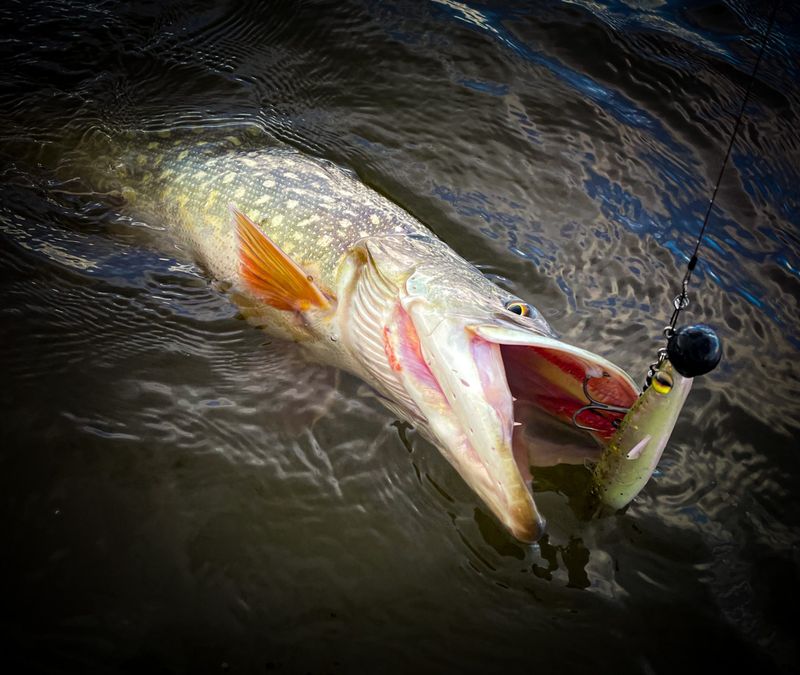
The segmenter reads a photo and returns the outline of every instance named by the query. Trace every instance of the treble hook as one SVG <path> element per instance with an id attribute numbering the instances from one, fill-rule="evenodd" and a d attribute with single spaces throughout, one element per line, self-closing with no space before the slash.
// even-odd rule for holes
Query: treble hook
<path id="1" fill-rule="evenodd" d="M 592 397 L 588 390 L 588 385 L 589 379 L 597 379 L 597 377 L 587 374 L 584 379 L 583 384 L 583 394 L 590 403 L 576 410 L 572 416 L 572 422 L 577 428 L 589 431 L 602 431 L 599 429 L 579 423 L 577 417 L 583 412 L 589 410 L 594 410 L 606 412 L 614 412 L 623 414 L 627 414 L 630 408 L 611 405 L 599 401 Z M 615 419 L 611 421 L 612 426 L 616 427 L 619 425 L 619 421 Z M 601 377 L 609 377 L 608 373 L 604 372 Z"/>

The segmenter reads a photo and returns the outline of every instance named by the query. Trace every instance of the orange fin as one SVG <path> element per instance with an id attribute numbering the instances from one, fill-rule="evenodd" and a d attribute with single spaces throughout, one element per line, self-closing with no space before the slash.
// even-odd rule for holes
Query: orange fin
<path id="1" fill-rule="evenodd" d="M 239 254 L 242 276 L 249 286 L 260 298 L 273 307 L 287 311 L 305 311 L 313 307 L 324 309 L 330 308 L 330 302 L 302 268 L 297 265 L 285 252 L 257 227 L 253 221 L 232 205 L 231 209 L 239 243 Z"/>

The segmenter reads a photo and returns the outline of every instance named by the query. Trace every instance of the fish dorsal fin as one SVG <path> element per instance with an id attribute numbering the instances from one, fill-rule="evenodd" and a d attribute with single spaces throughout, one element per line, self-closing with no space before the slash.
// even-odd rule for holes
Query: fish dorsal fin
<path id="1" fill-rule="evenodd" d="M 311 308 L 326 309 L 330 307 L 330 303 L 308 274 L 289 257 L 281 248 L 259 229 L 253 221 L 234 206 L 230 207 L 238 239 L 241 273 L 248 286 L 265 302 L 276 309 L 288 311 L 305 311 Z"/>

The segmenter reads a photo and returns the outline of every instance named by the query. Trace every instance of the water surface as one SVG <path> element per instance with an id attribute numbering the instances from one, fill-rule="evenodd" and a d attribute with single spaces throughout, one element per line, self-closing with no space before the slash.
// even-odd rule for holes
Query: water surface
<path id="1" fill-rule="evenodd" d="M 799 665 L 791 599 L 799 587 L 799 429 L 800 158 L 799 15 L 792 2 L 783 2 L 718 197 L 684 319 L 711 323 L 725 342 L 725 361 L 696 384 L 655 478 L 626 513 L 586 522 L 569 505 L 575 473 L 538 475 L 537 502 L 549 518 L 549 534 L 536 546 L 521 546 L 501 529 L 435 449 L 381 407 L 367 387 L 352 377 L 304 361 L 292 347 L 271 340 L 242 321 L 228 299 L 191 261 L 156 245 L 159 223 L 130 220 L 117 200 L 88 192 L 71 153 L 88 139 L 130 130 L 244 134 L 335 161 L 408 210 L 489 275 L 535 304 L 564 339 L 602 354 L 640 378 L 652 359 L 716 178 L 769 16 L 770 4 L 751 1 L 465 2 L 83 2 L 6 2 L 0 10 L 0 251 L 2 587 L 4 660 L 16 672 L 562 672 L 674 673 L 679 668 L 789 673 Z"/>

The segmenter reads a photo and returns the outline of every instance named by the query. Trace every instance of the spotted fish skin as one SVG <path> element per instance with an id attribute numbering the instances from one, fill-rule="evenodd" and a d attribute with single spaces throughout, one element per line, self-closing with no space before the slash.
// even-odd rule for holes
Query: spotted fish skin
<path id="1" fill-rule="evenodd" d="M 434 236 L 427 228 L 405 211 L 363 184 L 352 174 L 327 161 L 310 158 L 295 151 L 281 148 L 252 150 L 239 148 L 234 145 L 199 142 L 189 146 L 151 143 L 152 158 L 140 152 L 126 154 L 121 163 L 127 170 L 141 166 L 143 158 L 150 164 L 149 171 L 130 181 L 135 194 L 130 198 L 131 206 L 148 217 L 156 216 L 219 281 L 235 284 L 239 277 L 236 231 L 231 222 L 232 205 L 244 213 L 288 255 L 326 288 L 332 290 L 336 287 L 337 269 L 343 257 L 358 240 L 388 234 L 419 234 Z"/>

